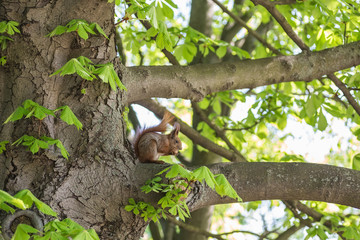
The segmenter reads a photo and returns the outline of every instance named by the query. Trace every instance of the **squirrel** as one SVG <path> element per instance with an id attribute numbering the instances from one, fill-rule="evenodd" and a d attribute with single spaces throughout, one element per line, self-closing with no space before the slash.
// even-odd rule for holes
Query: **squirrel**
<path id="1" fill-rule="evenodd" d="M 177 155 L 180 149 L 182 151 L 182 143 L 178 136 L 180 129 L 180 124 L 177 122 L 174 123 L 174 128 L 171 133 L 166 135 L 157 133 L 158 132 L 165 132 L 167 124 L 171 122 L 174 118 L 169 112 L 165 112 L 162 120 L 159 125 L 148 128 L 141 129 L 137 129 L 134 142 L 134 149 L 137 156 L 142 163 L 166 163 L 158 160 L 160 156 L 169 155 Z"/>

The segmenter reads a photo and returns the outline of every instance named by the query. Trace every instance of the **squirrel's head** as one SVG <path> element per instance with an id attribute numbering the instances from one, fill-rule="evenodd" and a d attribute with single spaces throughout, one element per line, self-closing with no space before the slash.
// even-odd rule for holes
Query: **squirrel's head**
<path id="1" fill-rule="evenodd" d="M 172 155 L 177 155 L 180 149 L 181 151 L 182 149 L 182 143 L 178 136 L 180 129 L 180 124 L 176 122 L 174 125 L 174 129 L 173 130 L 169 135 L 170 150 Z"/>

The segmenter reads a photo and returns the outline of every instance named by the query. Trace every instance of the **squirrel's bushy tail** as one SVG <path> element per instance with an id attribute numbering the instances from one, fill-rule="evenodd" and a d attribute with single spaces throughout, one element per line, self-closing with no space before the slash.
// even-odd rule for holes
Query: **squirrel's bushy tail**
<path id="1" fill-rule="evenodd" d="M 136 131 L 134 143 L 134 149 L 137 156 L 139 156 L 139 154 L 138 145 L 141 138 L 144 134 L 152 132 L 165 132 L 167 128 L 167 124 L 171 122 L 174 118 L 174 117 L 171 113 L 166 111 L 161 122 L 160 121 L 159 125 L 147 128 L 145 126 L 143 129 L 139 128 Z"/>

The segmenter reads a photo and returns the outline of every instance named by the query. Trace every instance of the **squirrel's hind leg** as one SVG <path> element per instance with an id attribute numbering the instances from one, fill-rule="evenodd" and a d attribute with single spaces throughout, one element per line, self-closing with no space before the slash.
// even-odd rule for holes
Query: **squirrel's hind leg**
<path id="1" fill-rule="evenodd" d="M 159 155 L 157 151 L 157 143 L 155 140 L 151 140 L 147 145 L 147 146 L 142 147 L 141 149 L 139 158 L 140 162 L 145 163 L 153 163 L 162 164 L 166 162 L 162 161 L 158 161 Z"/>

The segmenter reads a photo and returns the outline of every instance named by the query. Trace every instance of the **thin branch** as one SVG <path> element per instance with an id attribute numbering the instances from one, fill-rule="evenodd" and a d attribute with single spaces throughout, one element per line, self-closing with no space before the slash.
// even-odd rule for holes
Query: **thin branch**
<path id="1" fill-rule="evenodd" d="M 298 3 L 296 0 L 277 0 L 272 2 L 274 3 L 272 4 L 277 5 L 290 5 Z"/>
<path id="2" fill-rule="evenodd" d="M 277 238 L 275 239 L 278 240 L 288 240 L 290 237 L 292 235 L 298 231 L 299 230 L 305 227 L 306 225 L 302 222 L 300 222 L 299 226 L 296 226 L 294 225 L 289 228 L 283 232 L 279 234 Z"/>
<path id="3" fill-rule="evenodd" d="M 272 4 L 272 2 L 264 0 L 252 0 L 255 5 L 259 4 L 266 8 L 278 22 L 290 38 L 298 45 L 300 49 L 308 51 L 310 50 L 309 48 L 296 33 L 295 33 L 290 25 L 282 14 L 276 9 L 274 4 Z"/>
<path id="4" fill-rule="evenodd" d="M 228 9 L 221 3 L 217 0 L 211 0 L 215 3 L 225 12 L 232 18 L 240 25 L 242 26 L 252 35 L 260 42 L 274 53 L 278 55 L 282 55 L 280 51 L 279 51 L 274 47 L 270 44 L 265 41 L 257 32 L 252 29 L 241 19 Z"/>
<path id="5" fill-rule="evenodd" d="M 261 237 L 261 235 L 248 231 L 236 230 L 234 231 L 217 234 L 214 234 L 210 232 L 203 230 L 193 226 L 180 221 L 170 216 L 168 216 L 167 219 L 168 220 L 173 223 L 186 230 L 191 232 L 203 235 L 207 237 L 210 237 L 221 240 L 225 240 L 226 239 L 221 236 L 225 235 L 229 235 L 233 234 L 238 233 L 250 234 L 259 237 Z"/>
<path id="6" fill-rule="evenodd" d="M 160 50 L 162 51 L 167 58 L 171 64 L 176 65 L 180 65 L 180 64 L 177 60 L 173 54 L 165 49 Z M 152 28 L 152 26 L 150 22 L 146 20 L 143 20 L 139 19 L 143 26 L 148 30 L 151 28 Z M 115 24 L 117 25 L 121 23 L 121 22 L 125 20 L 125 21 L 128 19 L 124 19 L 119 22 Z M 129 6 L 131 5 L 130 1 L 126 0 L 126 2 Z M 156 36 L 155 36 L 150 39 L 155 40 L 156 40 Z M 137 14 L 135 14 L 136 16 L 137 18 Z"/>
<path id="7" fill-rule="evenodd" d="M 208 126 L 214 130 L 217 135 L 218 136 L 223 140 L 232 151 L 236 153 L 239 157 L 245 161 L 247 161 L 246 159 L 237 149 L 229 140 L 226 136 L 223 130 L 222 131 L 219 127 L 212 123 L 206 115 L 198 105 L 198 104 L 193 102 L 192 105 L 193 109 L 197 112 L 200 117 Z"/>
<path id="8" fill-rule="evenodd" d="M 188 231 L 199 234 L 203 235 L 207 237 L 210 237 L 221 240 L 226 240 L 220 235 L 214 234 L 204 230 L 198 228 L 191 225 L 189 225 L 183 222 L 179 221 L 174 218 L 170 216 L 167 216 L 167 220 L 171 222 Z"/>
<path id="9" fill-rule="evenodd" d="M 307 219 L 305 220 L 315 222 L 320 222 L 324 215 L 320 213 L 314 209 L 307 206 L 299 201 L 283 201 L 286 206 L 294 213 L 294 210 L 292 209 L 296 209 L 309 216 L 313 218 L 313 220 Z M 330 229 L 333 229 L 334 227 L 332 222 L 328 220 L 323 223 L 323 225 Z M 339 236 L 342 239 L 346 239 L 342 236 L 343 232 L 344 231 L 338 231 L 340 232 L 336 232 Z M 300 219 L 301 220 L 302 219 L 301 216 L 297 215 L 294 214 L 295 217 Z"/>
<path id="10" fill-rule="evenodd" d="M 180 65 L 180 64 L 177 60 L 175 56 L 171 53 L 172 52 L 167 51 L 165 48 L 161 50 L 168 59 L 171 64 L 176 65 Z M 140 21 L 147 30 L 149 30 L 152 26 L 150 22 L 146 20 L 140 20 Z M 156 39 L 157 34 L 156 36 L 152 37 L 152 40 L 156 40 Z"/>
<path id="11" fill-rule="evenodd" d="M 216 144 L 208 139 L 204 137 L 191 127 L 179 119 L 177 119 L 177 122 L 179 122 L 181 128 L 181 132 L 193 141 L 194 144 L 197 144 L 233 162 L 246 162 L 245 160 L 238 155 L 231 151 Z M 165 111 L 165 108 L 161 106 L 152 100 L 141 100 L 143 101 L 134 102 L 150 110 L 151 111 L 161 119 Z"/>
<path id="12" fill-rule="evenodd" d="M 354 109 L 357 113 L 359 116 L 360 114 L 360 106 L 350 92 L 350 91 L 342 81 L 332 73 L 333 74 L 328 74 L 329 79 L 333 81 L 336 86 L 342 91 L 345 97 L 346 97 L 350 104 Z"/>
<path id="13" fill-rule="evenodd" d="M 278 22 L 286 33 L 298 46 L 298 47 L 304 51 L 310 51 L 310 49 L 295 32 L 282 14 L 278 11 L 273 3 L 269 1 L 265 0 L 251 0 L 253 1 L 255 5 L 259 4 L 266 8 Z M 344 95 L 347 99 L 359 116 L 360 114 L 360 105 L 359 105 L 351 94 L 350 91 L 343 82 L 332 73 L 327 75 L 329 79 L 333 81 L 336 86 L 342 91 Z"/>

